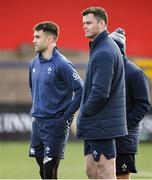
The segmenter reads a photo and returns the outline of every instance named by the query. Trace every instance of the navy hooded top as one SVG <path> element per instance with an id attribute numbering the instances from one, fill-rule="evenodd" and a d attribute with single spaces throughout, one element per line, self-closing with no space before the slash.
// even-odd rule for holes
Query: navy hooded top
<path id="1" fill-rule="evenodd" d="M 128 59 L 127 57 L 124 49 L 125 49 L 123 44 L 115 40 L 115 41 L 120 49 L 123 56 L 125 72 L 126 92 L 126 107 L 127 119 L 128 135 L 116 139 L 116 143 L 117 153 L 137 153 L 139 141 L 140 129 L 140 123 L 141 121 L 148 112 L 150 107 L 149 89 L 148 80 L 143 70 L 141 69 Z"/>

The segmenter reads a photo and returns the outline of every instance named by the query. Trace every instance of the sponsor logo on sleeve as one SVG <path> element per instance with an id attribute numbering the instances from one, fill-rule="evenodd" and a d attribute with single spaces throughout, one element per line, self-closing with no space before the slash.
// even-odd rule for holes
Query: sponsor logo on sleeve
<path id="1" fill-rule="evenodd" d="M 80 79 L 79 75 L 75 72 L 74 71 L 73 76 L 74 80 Z"/>

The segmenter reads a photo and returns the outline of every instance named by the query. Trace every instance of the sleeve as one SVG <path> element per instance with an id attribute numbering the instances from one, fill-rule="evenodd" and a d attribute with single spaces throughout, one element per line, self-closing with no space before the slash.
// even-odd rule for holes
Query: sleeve
<path id="1" fill-rule="evenodd" d="M 31 78 L 32 74 L 32 72 L 31 74 L 32 70 L 31 65 L 29 65 L 29 87 L 31 94 L 32 92 L 32 76 Z"/>
<path id="2" fill-rule="evenodd" d="M 80 105 L 82 94 L 83 86 L 83 82 L 80 77 L 75 68 L 72 64 L 68 63 L 66 63 L 62 65 L 62 68 L 60 65 L 59 71 L 60 75 L 63 80 L 67 85 L 74 93 L 72 100 L 69 106 L 65 112 L 64 113 L 64 114 L 66 118 L 67 119 L 71 118 L 73 115 L 78 109 Z"/>
<path id="3" fill-rule="evenodd" d="M 127 125 L 129 129 L 131 129 L 135 127 L 144 117 L 145 115 L 148 111 L 150 107 L 149 94 L 149 90 L 147 77 L 145 76 L 144 72 L 140 70 L 141 71 L 135 72 L 138 74 L 134 75 L 134 79 L 132 76 L 132 79 L 129 91 L 130 91 L 133 104 L 133 106 L 131 110 L 127 115 Z"/>
<path id="4" fill-rule="evenodd" d="M 105 52 L 95 57 L 94 61 L 93 59 L 92 70 L 93 68 L 92 75 L 92 89 L 87 101 L 86 102 L 83 107 L 82 109 L 82 113 L 83 113 L 87 116 L 91 116 L 97 113 L 102 107 L 106 101 L 109 97 L 111 86 L 112 81 L 114 72 L 114 65 L 112 57 L 107 53 Z"/>

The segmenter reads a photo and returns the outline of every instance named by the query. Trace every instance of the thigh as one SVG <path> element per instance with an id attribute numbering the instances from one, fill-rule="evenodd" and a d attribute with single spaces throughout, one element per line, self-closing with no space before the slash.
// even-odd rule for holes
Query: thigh
<path id="1" fill-rule="evenodd" d="M 107 159 L 104 155 L 105 154 L 101 154 L 100 156 L 100 160 L 95 162 L 98 169 L 99 171 L 101 168 L 101 173 L 103 171 L 107 171 L 108 173 L 113 172 L 115 175 L 115 168 L 116 170 L 115 165 L 115 158 L 116 160 L 115 156 L 114 158 Z"/>
<path id="2" fill-rule="evenodd" d="M 115 158 L 112 158 L 108 159 L 103 155 L 105 154 L 101 154 L 100 156 L 100 160 L 95 162 L 96 163 L 98 178 L 101 179 L 116 179 L 116 171 L 115 162 Z"/>
<path id="3" fill-rule="evenodd" d="M 92 154 L 89 154 L 85 155 L 85 166 L 87 171 L 89 168 L 89 172 L 90 171 L 94 170 L 95 171 L 96 166 L 95 168 L 96 165 L 94 160 Z"/>
<path id="4" fill-rule="evenodd" d="M 62 139 L 58 137 L 52 136 L 48 136 L 43 140 L 44 148 L 44 157 L 48 156 L 49 157 L 57 157 L 61 159 L 65 158 L 64 157 L 64 153 L 66 144 L 66 139 Z"/>
<path id="5" fill-rule="evenodd" d="M 135 154 L 119 154 L 118 152 L 116 160 L 116 173 L 117 175 L 121 175 L 131 173 L 137 173 L 135 162 Z"/>
<path id="6" fill-rule="evenodd" d="M 115 161 L 116 153 L 115 140 L 113 139 L 109 139 L 105 140 L 87 140 L 86 139 L 84 147 L 85 151 L 86 158 L 88 154 L 89 155 L 91 155 L 87 159 L 88 164 L 91 164 L 90 167 L 93 166 L 95 166 L 97 172 L 98 178 L 104 179 L 107 178 L 111 178 L 115 179 Z"/>
<path id="7" fill-rule="evenodd" d="M 93 158 L 92 154 L 87 154 L 85 157 L 85 171 L 89 179 L 98 179 L 97 171 L 95 162 Z"/>
<path id="8" fill-rule="evenodd" d="M 57 157 L 61 159 L 65 158 L 64 157 L 64 153 L 67 140 L 68 136 L 68 131 L 64 132 L 64 127 L 59 130 L 58 126 L 59 122 L 50 120 L 44 124 L 41 132 L 41 136 L 43 141 L 44 149 L 44 157 L 48 156 L 51 157 Z M 62 133 L 59 132 L 62 131 Z M 60 135 L 62 134 L 63 136 Z"/>
<path id="9" fill-rule="evenodd" d="M 115 140 L 113 139 L 106 139 L 104 140 L 85 140 L 84 143 L 84 153 L 85 155 L 90 154 L 92 154 L 94 161 L 99 161 L 100 159 L 101 154 L 103 154 L 106 158 L 107 159 L 111 159 L 116 157 L 116 151 Z"/>
<path id="10" fill-rule="evenodd" d="M 59 137 L 61 139 L 66 139 L 68 137 L 69 131 L 69 127 L 65 120 L 63 119 L 65 118 L 61 118 L 56 120 L 51 119 L 43 120 L 41 127 L 41 135 L 44 139 L 44 136 L 52 136 Z"/>
<path id="11" fill-rule="evenodd" d="M 53 157 L 58 157 L 62 159 L 64 156 L 65 146 L 68 138 L 68 134 L 69 132 L 67 128 L 65 132 L 64 122 L 62 127 L 60 124 L 60 126 L 59 127 L 60 121 L 48 119 L 36 119 L 33 123 L 32 128 L 31 141 L 30 156 Z"/>
<path id="12" fill-rule="evenodd" d="M 32 127 L 31 138 L 30 145 L 29 156 L 34 157 L 43 157 L 44 152 L 43 151 L 43 145 L 40 135 L 40 126 L 39 122 L 35 119 L 32 123 Z"/>

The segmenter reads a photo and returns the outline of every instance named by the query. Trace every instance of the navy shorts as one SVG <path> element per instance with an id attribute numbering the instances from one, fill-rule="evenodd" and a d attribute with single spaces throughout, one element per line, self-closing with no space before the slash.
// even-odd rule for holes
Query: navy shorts
<path id="1" fill-rule="evenodd" d="M 135 154 L 119 154 L 118 152 L 116 160 L 116 174 L 119 175 L 131 173 L 137 173 L 136 167 L 135 164 Z"/>
<path id="2" fill-rule="evenodd" d="M 29 156 L 32 157 L 46 157 L 44 156 L 53 157 L 58 157 L 61 159 L 65 158 L 64 157 L 64 152 L 66 143 L 68 138 L 69 132 L 69 127 L 65 122 L 64 120 L 58 120 L 34 119 L 34 120 L 32 124 L 31 143 L 30 145 Z"/>
<path id="3" fill-rule="evenodd" d="M 100 159 L 100 155 L 103 154 L 107 159 L 111 159 L 116 157 L 116 150 L 115 139 L 111 139 L 97 140 L 86 140 L 88 139 L 84 140 L 84 155 L 92 154 L 93 157 L 95 161 L 99 161 Z"/>

